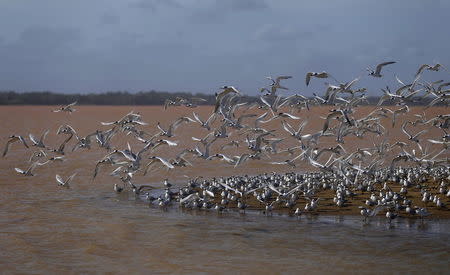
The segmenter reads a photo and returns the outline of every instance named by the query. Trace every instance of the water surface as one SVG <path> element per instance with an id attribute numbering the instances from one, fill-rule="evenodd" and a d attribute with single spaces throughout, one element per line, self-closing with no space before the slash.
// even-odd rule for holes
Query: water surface
<path id="1" fill-rule="evenodd" d="M 102 170 L 97 180 L 91 181 L 93 166 L 106 153 L 100 150 L 68 152 L 67 161 L 36 169 L 35 177 L 24 177 L 14 172 L 14 167 L 26 168 L 30 151 L 15 143 L 6 158 L 0 160 L 0 269 L 5 273 L 128 273 L 227 273 L 231 272 L 258 273 L 389 273 L 440 273 L 449 271 L 450 233 L 450 220 L 427 219 L 423 225 L 419 220 L 398 219 L 389 225 L 382 216 L 365 225 L 359 216 L 305 216 L 298 218 L 275 215 L 267 217 L 258 212 L 248 212 L 244 215 L 234 212 L 219 215 L 212 211 L 186 211 L 175 207 L 165 210 L 138 200 L 130 193 L 116 194 L 112 191 L 113 183 L 106 170 Z M 27 136 L 29 132 L 39 135 L 44 129 L 51 129 L 48 139 L 49 144 L 57 144 L 62 140 L 54 133 L 61 123 L 70 123 L 82 136 L 100 127 L 98 121 L 112 121 L 131 111 L 132 107 L 77 107 L 78 111 L 71 115 L 50 113 L 51 107 L 0 107 L 1 144 L 5 144 L 7 135 L 16 134 Z M 199 163 L 194 168 L 177 170 L 171 174 L 161 171 L 135 178 L 138 184 L 147 183 L 162 187 L 161 180 L 168 176 L 180 183 L 186 174 L 191 177 L 202 175 L 206 177 L 261 173 L 269 169 L 266 162 L 255 162 L 234 170 L 215 163 Z M 167 123 L 182 114 L 168 111 L 166 116 L 161 116 L 161 107 L 140 107 L 134 109 L 141 112 L 151 132 L 157 120 Z M 56 173 L 67 176 L 74 172 L 78 173 L 70 190 L 57 186 L 54 178 Z M 207 133 L 180 127 L 186 134 L 199 135 Z M 278 172 L 293 171 L 287 167 L 276 167 Z M 118 137 L 117 144 L 126 144 L 126 137 Z M 205 116 L 210 109 L 195 110 Z M 179 138 L 180 146 L 187 140 Z M 170 154 L 165 149 L 160 154 Z"/>

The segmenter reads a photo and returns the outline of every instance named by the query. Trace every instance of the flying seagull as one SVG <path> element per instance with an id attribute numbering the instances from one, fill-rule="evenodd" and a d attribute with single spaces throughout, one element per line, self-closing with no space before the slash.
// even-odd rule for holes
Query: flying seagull
<path id="1" fill-rule="evenodd" d="M 367 68 L 367 71 L 369 71 L 369 75 L 373 76 L 374 77 L 382 77 L 382 75 L 380 74 L 383 67 L 387 65 L 397 63 L 394 61 L 391 61 L 387 62 L 381 63 L 377 65 L 375 71 L 369 68 Z"/>

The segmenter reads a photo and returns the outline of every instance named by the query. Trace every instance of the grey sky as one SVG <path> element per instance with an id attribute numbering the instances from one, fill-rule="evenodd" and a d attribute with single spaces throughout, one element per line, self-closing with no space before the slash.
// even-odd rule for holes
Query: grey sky
<path id="1" fill-rule="evenodd" d="M 307 71 L 327 71 L 343 82 L 358 76 L 366 75 L 365 68 L 384 61 L 395 60 L 397 64 L 386 67 L 386 80 L 364 78 L 359 85 L 367 85 L 375 92 L 391 80 L 394 72 L 406 81 L 410 80 L 420 64 L 439 62 L 450 67 L 450 55 L 447 49 L 450 44 L 446 20 L 450 11 L 450 0 L 379 0 L 375 1 L 351 0 L 302 1 L 298 0 L 102 0 L 65 1 L 61 0 L 0 0 L 0 90 L 14 90 L 18 91 L 47 90 L 63 92 L 103 92 L 109 90 L 138 91 L 142 90 L 187 91 L 213 93 L 221 85 L 233 85 L 248 94 L 256 94 L 258 89 L 268 83 L 264 77 L 270 75 L 288 74 L 295 77 L 284 83 L 293 90 L 307 94 L 324 89 L 323 81 L 313 81 L 312 87 L 305 88 L 304 77 Z M 427 71 L 425 76 L 434 79 L 448 76 L 448 71 L 433 75 Z"/>

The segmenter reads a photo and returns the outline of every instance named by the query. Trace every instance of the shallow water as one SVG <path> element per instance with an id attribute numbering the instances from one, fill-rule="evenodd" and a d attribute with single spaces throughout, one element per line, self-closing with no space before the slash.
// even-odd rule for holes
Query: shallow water
<path id="1" fill-rule="evenodd" d="M 427 219 L 423 224 L 418 220 L 398 219 L 389 225 L 383 217 L 374 219 L 366 226 L 359 216 L 303 216 L 299 218 L 275 215 L 267 217 L 258 212 L 249 211 L 244 215 L 232 211 L 218 215 L 212 211 L 187 211 L 174 207 L 165 210 L 155 206 L 151 206 L 128 193 L 116 194 L 111 190 L 113 182 L 104 170 L 94 184 L 90 181 L 92 165 L 106 153 L 95 150 L 87 154 L 81 152 L 69 153 L 67 161 L 36 169 L 36 177 L 24 177 L 15 173 L 13 167 L 26 167 L 30 151 L 14 143 L 7 158 L 0 160 L 0 207 L 0 270 L 4 273 L 129 273 L 228 273 L 232 272 L 255 273 L 382 273 L 444 273 L 449 271 L 450 235 L 450 220 Z M 50 144 L 59 141 L 54 132 L 60 124 L 67 121 L 84 135 L 97 126 L 98 120 L 107 121 L 113 120 L 130 111 L 132 107 L 78 107 L 78 112 L 69 117 L 48 112 L 53 107 L 33 107 L 25 112 L 26 107 L 0 107 L 2 136 L 1 145 L 6 141 L 5 136 L 15 133 L 25 135 L 32 132 L 38 135 L 47 127 L 53 129 L 48 139 Z M 185 173 L 190 176 L 206 175 L 254 174 L 268 169 L 261 163 L 251 163 L 239 169 L 225 169 L 215 163 L 177 171 L 172 175 L 179 182 Z M 78 172 L 72 187 L 68 189 L 57 186 L 54 178 L 56 173 L 66 176 Z M 140 183 L 151 183 L 158 187 L 166 174 L 161 172 L 135 179 Z M 153 124 L 156 118 L 148 119 L 161 110 L 154 107 L 134 108 L 143 113 L 144 120 Z M 170 117 L 159 118 L 167 122 L 178 115 L 171 112 Z M 88 120 L 89 117 L 99 117 L 96 121 Z M 277 168 L 281 172 L 291 169 Z"/>
<path id="2" fill-rule="evenodd" d="M 448 270 L 450 245 L 450 220 L 427 220 L 423 224 L 419 221 L 400 219 L 389 225 L 383 218 L 374 219 L 367 225 L 362 222 L 360 217 L 303 216 L 299 218 L 275 215 L 267 217 L 257 212 L 248 212 L 244 215 L 236 212 L 224 213 L 219 215 L 212 211 L 185 211 L 175 207 L 165 210 L 134 199 L 134 195 L 103 192 L 73 190 L 56 190 L 52 195 L 42 192 L 26 193 L 7 209 L 15 208 L 15 212 L 2 212 L 0 219 L 1 228 L 0 241 L 2 249 L 0 261 L 3 271 L 54 273 L 66 272 L 83 273 L 111 272 L 116 273 L 171 272 L 180 273 L 237 271 L 241 272 L 262 273 L 280 272 L 295 273 L 333 272 L 346 273 L 350 270 L 371 273 L 389 272 L 400 273 L 438 272 Z"/>

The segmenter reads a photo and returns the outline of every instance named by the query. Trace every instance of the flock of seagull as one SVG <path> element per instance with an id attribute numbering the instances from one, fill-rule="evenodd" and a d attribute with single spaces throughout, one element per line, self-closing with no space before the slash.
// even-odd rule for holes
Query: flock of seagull
<path id="1" fill-rule="evenodd" d="M 356 117 L 358 106 L 366 101 L 365 88 L 354 89 L 360 78 L 344 83 L 339 82 L 327 72 L 307 72 L 305 81 L 307 86 L 315 79 L 334 79 L 335 85 L 327 83 L 325 93 L 310 98 L 297 94 L 284 97 L 278 94 L 279 90 L 289 90 L 281 84 L 292 76 L 267 77 L 272 83 L 260 89 L 261 95 L 256 103 L 242 100 L 242 93 L 233 86 L 224 86 L 215 95 L 216 101 L 212 113 L 205 119 L 194 111 L 192 115 L 179 117 L 168 126 L 157 123 L 154 134 L 149 133 L 141 114 L 133 111 L 115 121 L 99 123 L 107 130 L 96 130 L 83 137 L 70 125 L 64 124 L 58 128 L 57 135 L 65 136 L 63 142 L 56 148 L 47 145 L 45 140 L 50 131 L 45 130 L 39 138 L 29 133 L 29 142 L 21 135 L 11 135 L 5 146 L 3 157 L 7 156 L 13 144 L 21 143 L 28 148 L 35 148 L 28 160 L 30 164 L 26 170 L 15 168 L 18 173 L 27 176 L 33 176 L 37 167 L 65 160 L 68 145 L 72 152 L 91 149 L 95 145 L 105 152 L 105 156 L 96 162 L 93 171 L 92 180 L 107 167 L 111 167 L 110 176 L 118 179 L 113 188 L 117 193 L 129 188 L 142 199 L 163 207 L 174 204 L 190 209 L 213 209 L 219 212 L 232 208 L 243 211 L 247 208 L 262 209 L 266 215 L 277 209 L 283 209 L 296 216 L 317 212 L 321 207 L 320 192 L 331 192 L 333 199 L 325 203 L 337 207 L 353 206 L 356 196 L 368 196 L 358 206 L 365 221 L 383 211 L 390 221 L 399 215 L 424 217 L 430 214 L 426 207 L 446 208 L 445 199 L 450 197 L 449 145 L 450 137 L 447 133 L 450 125 L 450 113 L 427 118 L 425 114 L 416 114 L 414 120 L 405 120 L 400 126 L 408 142 L 389 143 L 385 137 L 389 127 L 400 127 L 396 123 L 399 117 L 409 113 L 408 104 L 429 97 L 433 98 L 425 109 L 437 104 L 449 105 L 450 96 L 450 82 L 439 81 L 429 82 L 421 79 L 424 71 L 438 71 L 444 67 L 440 64 L 431 65 L 425 64 L 419 68 L 411 83 L 406 84 L 396 77 L 399 86 L 393 93 L 387 86 L 377 105 L 369 114 Z M 155 173 L 157 169 L 171 170 L 192 165 L 193 160 L 214 161 L 229 167 L 242 166 L 253 160 L 261 160 L 273 165 L 284 165 L 295 169 L 300 164 L 308 164 L 317 172 L 276 174 L 265 171 L 259 175 L 188 179 L 186 185 L 175 190 L 167 178 L 164 182 L 164 191 L 157 196 L 154 185 L 138 185 L 133 182 L 134 176 Z M 322 105 L 331 107 L 320 130 L 307 133 L 305 129 L 308 121 L 296 115 L 296 111 Z M 206 135 L 202 137 L 189 137 L 194 146 L 178 149 L 178 142 L 170 139 L 178 136 L 177 128 L 184 123 L 204 129 Z M 345 139 L 352 136 L 362 139 L 377 137 L 372 146 L 351 151 L 345 148 Z M 202 98 L 178 98 L 165 102 L 164 110 L 175 106 L 196 107 Z M 125 148 L 117 148 L 114 144 L 114 137 L 120 133 L 143 145 L 137 152 L 132 149 L 129 142 Z M 374 70 L 368 68 L 369 76 L 380 78 L 383 67 L 396 63 L 392 61 L 379 64 Z M 155 153 L 158 147 L 168 147 L 170 152 L 178 152 L 174 158 L 167 159 Z M 55 177 L 58 185 L 69 187 L 75 177 L 76 172 L 65 180 L 58 173 Z M 73 113 L 76 102 L 52 111 Z M 421 138 L 433 128 L 442 133 L 441 137 Z M 420 204 L 407 195 L 413 191 L 420 192 L 422 198 Z M 228 153 L 230 148 L 238 148 L 242 154 L 233 156 Z M 324 147 L 323 139 L 334 140 L 334 146 Z M 382 125 L 381 119 L 389 118 L 392 125 Z M 391 102 L 394 107 L 380 106 L 387 101 Z"/>

